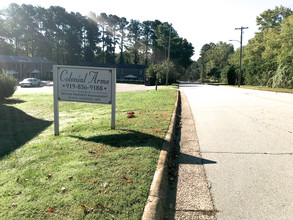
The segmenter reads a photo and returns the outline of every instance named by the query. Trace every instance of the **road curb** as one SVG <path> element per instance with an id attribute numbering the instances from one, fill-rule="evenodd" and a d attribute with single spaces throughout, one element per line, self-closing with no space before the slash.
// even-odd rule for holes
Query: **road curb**
<path id="1" fill-rule="evenodd" d="M 157 166 L 151 186 L 149 194 L 142 218 L 142 220 L 146 220 L 163 219 L 164 211 L 164 201 L 165 201 L 168 188 L 168 166 L 171 160 L 171 154 L 174 148 L 174 141 L 176 125 L 178 119 L 177 115 L 181 101 L 180 90 L 177 93 L 177 98 L 175 104 L 168 131 L 163 144 L 162 150 L 161 150 Z"/>

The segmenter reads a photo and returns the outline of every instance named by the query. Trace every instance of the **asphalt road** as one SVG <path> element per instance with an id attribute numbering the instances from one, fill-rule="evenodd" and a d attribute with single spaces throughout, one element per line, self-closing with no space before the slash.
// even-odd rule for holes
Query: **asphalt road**
<path id="1" fill-rule="evenodd" d="M 185 92 L 192 110 L 203 159 L 217 162 L 204 165 L 207 177 L 210 184 L 210 189 L 215 208 L 219 210 L 217 220 L 293 220 L 293 115 L 293 94 L 276 93 L 217 86 L 180 84 L 180 89 Z"/>
<path id="2" fill-rule="evenodd" d="M 27 87 L 21 88 L 23 87 L 17 86 L 16 94 L 17 93 L 49 93 L 53 94 L 53 82 L 49 81 L 43 81 L 40 87 Z M 155 86 L 147 86 L 140 84 L 133 84 L 121 83 L 117 83 L 116 86 L 116 91 L 119 92 L 126 92 L 143 91 L 155 89 Z"/>

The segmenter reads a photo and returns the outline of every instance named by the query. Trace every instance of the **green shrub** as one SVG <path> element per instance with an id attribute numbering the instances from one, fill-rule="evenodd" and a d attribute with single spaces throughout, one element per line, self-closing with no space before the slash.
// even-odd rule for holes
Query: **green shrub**
<path id="1" fill-rule="evenodd" d="M 292 89 L 293 87 L 293 68 L 291 68 L 287 66 L 280 66 L 276 72 L 276 74 L 269 80 L 268 85 L 269 87 L 278 88 L 285 88 Z"/>
<path id="2" fill-rule="evenodd" d="M 17 80 L 13 77 L 15 76 L 10 75 L 3 73 L 5 74 L 0 74 L 0 100 L 2 100 L 4 99 L 12 96 L 16 90 L 16 84 Z"/>
<path id="3" fill-rule="evenodd" d="M 235 77 L 236 71 L 234 66 L 227 66 L 222 70 L 221 75 L 221 83 L 223 83 L 231 85 L 235 85 Z"/>

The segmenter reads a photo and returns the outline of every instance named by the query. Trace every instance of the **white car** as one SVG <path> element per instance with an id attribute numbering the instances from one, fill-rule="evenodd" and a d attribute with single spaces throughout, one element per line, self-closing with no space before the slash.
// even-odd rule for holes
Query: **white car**
<path id="1" fill-rule="evenodd" d="M 24 81 L 19 82 L 19 85 L 22 87 L 26 87 L 39 86 L 41 85 L 41 81 L 39 79 L 33 78 L 27 78 L 23 80 Z"/>

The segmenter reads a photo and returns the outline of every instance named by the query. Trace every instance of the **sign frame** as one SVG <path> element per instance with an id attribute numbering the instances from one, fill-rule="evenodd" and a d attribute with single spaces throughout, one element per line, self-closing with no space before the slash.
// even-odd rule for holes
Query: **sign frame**
<path id="1" fill-rule="evenodd" d="M 59 101 L 80 102 L 88 103 L 105 104 L 111 104 L 111 129 L 115 129 L 115 123 L 116 101 L 116 68 L 91 67 L 83 66 L 53 65 L 53 85 L 54 107 L 54 132 L 55 136 L 59 136 Z M 110 81 L 107 87 L 111 87 L 108 92 L 112 94 L 105 94 L 110 97 L 106 97 L 106 101 L 102 100 L 101 102 L 100 98 L 83 100 L 82 98 L 77 99 L 75 96 L 77 96 L 82 92 L 81 96 L 85 96 L 90 93 L 95 94 L 99 95 L 99 91 L 95 93 L 92 92 L 96 90 L 104 90 L 100 83 L 106 83 Z M 61 73 L 58 71 L 62 69 L 68 70 L 66 74 L 70 71 L 70 76 L 65 82 L 60 82 L 61 77 L 59 77 Z M 110 76 L 109 80 L 97 80 L 98 75 L 99 71 L 105 72 L 109 72 Z M 71 96 L 64 98 L 60 92 L 64 91 L 59 87 L 62 85 L 64 88 L 66 84 L 67 91 L 72 91 Z M 86 81 L 87 76 L 92 73 L 96 75 L 91 76 L 96 78 L 94 83 L 91 79 L 92 84 L 88 84 L 90 83 Z M 80 71 L 78 74 L 79 78 L 75 78 L 72 81 L 71 78 L 72 74 L 77 72 Z M 85 71 L 89 71 L 89 73 L 86 73 L 86 76 L 83 75 Z M 81 76 L 82 75 L 84 80 L 79 80 Z M 93 83 L 97 84 L 96 88 Z M 80 91 L 77 89 L 81 89 Z"/>

